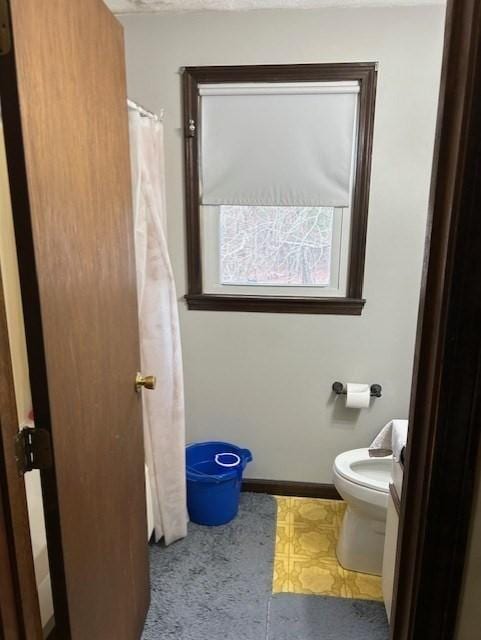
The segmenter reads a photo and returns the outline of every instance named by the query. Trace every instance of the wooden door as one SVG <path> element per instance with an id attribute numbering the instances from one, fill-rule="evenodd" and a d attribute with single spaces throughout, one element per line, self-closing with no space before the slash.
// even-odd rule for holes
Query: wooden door
<path id="1" fill-rule="evenodd" d="M 57 633 L 62 640 L 137 640 L 140 636 L 149 599 L 144 467 L 140 398 L 133 385 L 140 361 L 139 352 L 123 40 L 122 28 L 101 0 L 9 0 L 12 47 L 3 37 L 3 53 L 0 57 L 0 90 L 24 310 L 32 392 L 36 426 L 50 430 L 54 464 L 42 473 L 42 480 Z"/>

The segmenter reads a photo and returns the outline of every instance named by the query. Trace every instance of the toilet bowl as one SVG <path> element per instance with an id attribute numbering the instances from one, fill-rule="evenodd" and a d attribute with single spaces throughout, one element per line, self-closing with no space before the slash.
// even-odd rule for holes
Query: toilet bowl
<path id="1" fill-rule="evenodd" d="M 337 556 L 340 563 L 345 569 L 381 576 L 389 487 L 391 478 L 392 456 L 381 458 L 371 458 L 367 448 L 345 451 L 336 457 L 333 468 L 333 479 L 335 487 L 347 504 L 347 508 L 344 517 L 337 546 Z"/>

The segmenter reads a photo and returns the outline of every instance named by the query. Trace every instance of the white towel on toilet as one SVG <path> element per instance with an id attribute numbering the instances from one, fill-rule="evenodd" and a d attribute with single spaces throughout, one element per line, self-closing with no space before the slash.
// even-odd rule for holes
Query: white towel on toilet
<path id="1" fill-rule="evenodd" d="M 392 454 L 394 458 L 399 461 L 402 449 L 406 446 L 408 427 L 408 421 L 395 419 L 388 422 L 374 439 L 369 448 L 369 455 L 372 457 L 384 457 Z"/>
<path id="2" fill-rule="evenodd" d="M 393 456 L 396 461 L 400 460 L 402 451 L 405 447 L 407 442 L 408 432 L 408 420 L 393 420 L 393 431 L 392 444 Z"/>

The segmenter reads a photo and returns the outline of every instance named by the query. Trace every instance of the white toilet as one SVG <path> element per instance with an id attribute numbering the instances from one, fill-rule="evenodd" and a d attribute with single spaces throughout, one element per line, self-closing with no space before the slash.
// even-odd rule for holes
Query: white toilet
<path id="1" fill-rule="evenodd" d="M 336 457 L 333 468 L 334 485 L 347 504 L 346 510 L 337 547 L 337 556 L 340 563 L 345 569 L 381 576 L 388 500 L 389 484 L 391 480 L 392 456 L 381 458 L 370 458 L 367 447 L 344 452 Z"/>

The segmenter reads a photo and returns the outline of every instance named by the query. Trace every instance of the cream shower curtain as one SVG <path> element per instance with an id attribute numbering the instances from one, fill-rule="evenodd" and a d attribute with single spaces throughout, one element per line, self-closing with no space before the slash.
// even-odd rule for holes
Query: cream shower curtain
<path id="1" fill-rule="evenodd" d="M 184 401 L 181 347 L 176 292 L 166 239 L 165 170 L 162 123 L 130 110 L 129 115 L 137 274 L 142 372 L 157 375 L 157 389 L 143 393 L 145 447 L 153 500 L 155 535 L 157 541 L 163 537 L 167 545 L 185 536 L 187 524 L 184 451 L 185 445 Z"/>

